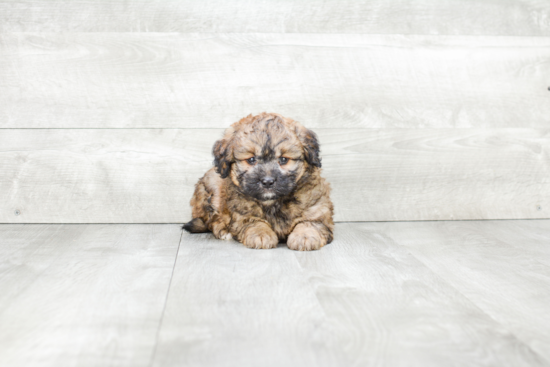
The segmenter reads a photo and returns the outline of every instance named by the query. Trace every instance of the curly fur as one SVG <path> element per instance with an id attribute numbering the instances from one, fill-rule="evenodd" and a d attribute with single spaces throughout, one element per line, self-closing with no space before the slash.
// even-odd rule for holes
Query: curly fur
<path id="1" fill-rule="evenodd" d="M 330 185 L 320 176 L 321 168 L 320 147 L 315 133 L 293 120 L 274 113 L 263 113 L 256 116 L 249 115 L 227 129 L 222 139 L 218 140 L 213 146 L 214 166 L 197 182 L 191 202 L 193 219 L 184 225 L 184 229 L 192 233 L 212 231 L 216 238 L 225 239 L 235 238 L 249 248 L 275 248 L 279 242 L 286 242 L 288 247 L 295 250 L 316 250 L 333 240 L 333 205 L 330 199 Z"/>

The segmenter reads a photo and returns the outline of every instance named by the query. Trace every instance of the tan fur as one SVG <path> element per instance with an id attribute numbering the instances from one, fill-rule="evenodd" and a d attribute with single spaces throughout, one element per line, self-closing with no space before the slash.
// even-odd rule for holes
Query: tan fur
<path id="1" fill-rule="evenodd" d="M 289 248 L 296 250 L 316 250 L 331 242 L 333 237 L 333 205 L 330 199 L 330 186 L 320 175 L 320 161 L 315 164 L 315 149 L 311 148 L 317 143 L 315 134 L 298 123 L 292 120 L 273 113 L 263 113 L 256 116 L 249 115 L 227 129 L 223 137 L 214 146 L 217 168 L 210 169 L 198 182 L 191 202 L 193 218 L 200 218 L 216 238 L 228 239 L 232 237 L 250 248 L 264 249 L 273 248 L 281 241 L 286 241 Z M 294 189 L 286 195 L 271 200 L 254 198 L 247 194 L 242 179 L 251 173 L 254 167 L 246 161 L 252 157 L 269 157 L 273 158 L 261 160 L 264 165 L 282 177 L 281 182 L 287 177 L 293 177 Z M 288 158 L 288 163 L 281 164 L 280 157 Z M 228 177 L 222 178 L 220 174 L 225 172 Z"/>

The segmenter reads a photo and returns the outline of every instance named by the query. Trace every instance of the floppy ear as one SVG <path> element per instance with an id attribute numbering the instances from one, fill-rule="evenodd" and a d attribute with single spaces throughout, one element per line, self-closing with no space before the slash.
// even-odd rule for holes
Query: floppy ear
<path id="1" fill-rule="evenodd" d="M 297 135 L 304 148 L 304 157 L 306 161 L 309 165 L 317 167 L 321 167 L 320 148 L 316 134 L 312 131 L 300 125 L 297 129 Z"/>
<path id="2" fill-rule="evenodd" d="M 221 178 L 225 178 L 229 175 L 233 161 L 233 153 L 231 145 L 229 139 L 224 138 L 219 140 L 214 144 L 213 149 L 214 161 L 213 163 L 216 168 L 216 173 L 220 174 Z"/>

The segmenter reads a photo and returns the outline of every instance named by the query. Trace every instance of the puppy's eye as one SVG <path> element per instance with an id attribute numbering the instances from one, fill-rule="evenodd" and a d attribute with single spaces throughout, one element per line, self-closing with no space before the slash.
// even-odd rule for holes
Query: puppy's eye
<path id="1" fill-rule="evenodd" d="M 256 158 L 254 157 L 250 157 L 252 158 L 247 159 L 247 162 L 252 165 L 255 164 L 256 160 Z"/>
<path id="2" fill-rule="evenodd" d="M 279 163 L 282 165 L 286 165 L 284 164 L 288 163 L 288 158 L 284 157 L 280 157 L 279 159 Z"/>

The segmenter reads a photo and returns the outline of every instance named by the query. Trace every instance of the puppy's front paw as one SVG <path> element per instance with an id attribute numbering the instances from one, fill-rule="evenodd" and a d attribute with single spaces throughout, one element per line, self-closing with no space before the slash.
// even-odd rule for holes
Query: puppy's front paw
<path id="1" fill-rule="evenodd" d="M 243 243 L 246 247 L 254 249 L 269 249 L 277 247 L 278 241 L 278 237 L 270 227 L 266 224 L 262 223 L 262 224 L 255 225 L 247 229 L 244 236 Z"/>
<path id="2" fill-rule="evenodd" d="M 232 240 L 233 238 L 231 234 L 224 226 L 223 228 L 214 228 L 213 233 L 215 238 L 223 240 Z"/>
<path id="3" fill-rule="evenodd" d="M 232 240 L 233 238 L 231 234 L 232 233 L 227 232 L 223 233 L 220 237 L 220 239 L 225 240 Z"/>
<path id="4" fill-rule="evenodd" d="M 287 245 L 289 249 L 300 251 L 304 251 L 317 250 L 326 245 L 326 240 L 314 226 L 303 223 L 299 223 L 294 229 L 287 239 Z"/>

